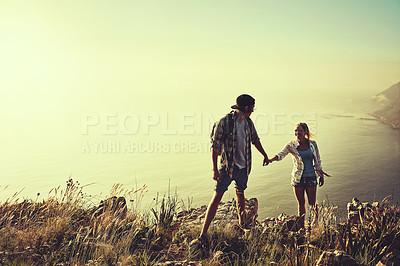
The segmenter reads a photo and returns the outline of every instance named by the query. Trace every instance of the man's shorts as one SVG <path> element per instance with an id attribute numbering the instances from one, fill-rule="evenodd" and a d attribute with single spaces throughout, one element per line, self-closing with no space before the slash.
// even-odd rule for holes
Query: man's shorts
<path id="1" fill-rule="evenodd" d="M 235 188 L 240 191 L 244 191 L 247 187 L 247 183 L 248 179 L 247 172 L 246 168 L 240 169 L 235 165 L 233 170 L 232 179 L 228 176 L 227 170 L 223 169 L 219 169 L 220 175 L 220 182 L 217 182 L 215 187 L 215 191 L 220 193 L 224 193 L 226 191 L 233 180 L 235 181 Z"/>
<path id="2" fill-rule="evenodd" d="M 294 183 L 292 180 L 292 183 L 291 183 L 293 187 L 304 188 L 308 187 L 312 187 L 317 186 L 317 177 L 315 176 L 311 177 L 301 177 L 300 183 Z"/>

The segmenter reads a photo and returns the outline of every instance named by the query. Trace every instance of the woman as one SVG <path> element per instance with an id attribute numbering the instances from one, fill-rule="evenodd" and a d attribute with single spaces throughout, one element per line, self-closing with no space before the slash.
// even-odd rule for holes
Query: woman
<path id="1" fill-rule="evenodd" d="M 298 208 L 300 217 L 299 222 L 300 227 L 304 228 L 304 219 L 306 211 L 305 206 L 305 191 L 307 195 L 308 202 L 315 214 L 312 226 L 316 226 L 318 222 L 318 207 L 316 206 L 317 174 L 319 177 L 319 186 L 324 185 L 324 175 L 332 177 L 322 170 L 320 157 L 317 145 L 315 141 L 311 139 L 311 134 L 306 123 L 300 123 L 296 126 L 295 133 L 297 139 L 290 142 L 284 147 L 282 151 L 272 158 L 270 162 L 282 160 L 288 153 L 291 153 L 293 157 L 293 167 L 291 184 L 294 188 L 294 193 L 298 202 Z"/>

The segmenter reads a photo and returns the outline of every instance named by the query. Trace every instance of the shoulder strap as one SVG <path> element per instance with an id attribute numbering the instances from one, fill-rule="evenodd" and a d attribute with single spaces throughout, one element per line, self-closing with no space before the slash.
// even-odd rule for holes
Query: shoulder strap
<path id="1" fill-rule="evenodd" d="M 250 139 L 253 134 L 253 123 L 251 119 L 249 118 L 251 117 L 248 117 L 246 118 L 249 126 L 250 132 Z"/>
<path id="2" fill-rule="evenodd" d="M 228 130 L 225 134 L 224 138 L 226 138 L 228 135 L 233 133 L 233 127 L 234 121 L 233 112 L 229 112 L 225 117 L 227 117 L 228 121 L 227 120 L 228 126 Z M 210 138 L 212 139 L 215 133 L 216 127 L 218 122 L 215 122 L 212 129 L 210 134 Z M 223 117 L 222 119 L 224 119 Z"/>
<path id="3" fill-rule="evenodd" d="M 228 115 L 228 134 L 226 135 L 232 134 L 233 132 L 234 121 L 233 112 L 230 112 Z"/>

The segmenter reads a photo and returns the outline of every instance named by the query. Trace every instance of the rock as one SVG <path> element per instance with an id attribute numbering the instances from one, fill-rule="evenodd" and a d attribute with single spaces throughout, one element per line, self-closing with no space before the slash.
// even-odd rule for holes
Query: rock
<path id="1" fill-rule="evenodd" d="M 283 221 L 283 227 L 290 231 L 296 231 L 300 229 L 300 228 L 297 223 L 298 218 L 294 217 L 296 216 L 292 216 L 287 218 Z"/>
<path id="2" fill-rule="evenodd" d="M 93 210 L 93 217 L 97 217 L 106 212 L 108 212 L 112 213 L 117 217 L 123 220 L 126 216 L 127 212 L 126 199 L 123 197 L 118 197 L 114 196 L 112 197 L 100 202 L 99 206 L 97 207 Z"/>
<path id="3" fill-rule="evenodd" d="M 225 203 L 221 202 L 218 208 L 215 216 L 212 222 L 212 226 L 227 226 L 239 223 L 238 222 L 238 218 L 236 201 L 234 199 Z M 184 224 L 186 226 L 197 226 L 202 225 L 206 213 L 207 207 L 205 205 L 197 209 L 192 209 L 188 211 L 183 211 L 178 214 L 176 223 L 180 224 Z M 246 199 L 245 218 L 246 216 L 246 226 L 253 226 L 256 224 L 256 220 L 258 216 L 258 201 L 255 197 L 250 199 Z"/>
<path id="4" fill-rule="evenodd" d="M 246 209 L 245 214 L 246 220 L 246 224 L 253 226 L 256 224 L 256 220 L 258 217 L 258 201 L 256 198 L 252 198 L 247 201 L 246 202 Z"/>
<path id="5" fill-rule="evenodd" d="M 362 209 L 370 209 L 372 206 L 370 203 L 366 202 L 364 203 L 362 203 Z"/>
<path id="6" fill-rule="evenodd" d="M 364 217 L 365 212 L 372 210 L 373 207 L 379 205 L 379 203 L 374 203 L 372 206 L 371 204 L 367 202 L 361 203 L 357 198 L 353 198 L 352 201 L 347 204 L 348 216 L 348 220 L 350 224 L 356 224 L 360 222 L 360 216 Z"/>
<path id="7" fill-rule="evenodd" d="M 300 228 L 298 221 L 299 221 L 299 217 L 295 216 L 288 216 L 287 214 L 283 213 L 281 213 L 276 219 L 272 218 L 267 218 L 268 220 L 267 224 L 270 224 L 269 220 L 270 221 L 275 221 L 275 224 L 282 226 L 286 229 L 290 231 L 298 231 Z"/>
<path id="8" fill-rule="evenodd" d="M 337 266 L 346 265 L 351 266 L 356 265 L 360 265 L 356 260 L 349 255 L 342 251 L 336 250 L 332 250 L 330 251 L 324 251 L 319 258 L 316 263 L 317 266 L 328 265 Z"/>
<path id="9" fill-rule="evenodd" d="M 283 213 L 281 213 L 277 218 L 277 220 L 282 221 L 283 221 L 289 216 L 287 214 Z"/>
<path id="10" fill-rule="evenodd" d="M 268 218 L 264 219 L 261 223 L 261 225 L 264 229 L 264 231 L 268 229 L 268 227 L 273 227 L 276 223 L 276 218 L 266 217 Z"/>
<path id="11" fill-rule="evenodd" d="M 359 206 L 361 205 L 360 201 L 356 198 L 354 198 L 353 197 L 352 202 L 348 203 L 347 206 L 347 210 L 350 211 L 358 211 Z"/>

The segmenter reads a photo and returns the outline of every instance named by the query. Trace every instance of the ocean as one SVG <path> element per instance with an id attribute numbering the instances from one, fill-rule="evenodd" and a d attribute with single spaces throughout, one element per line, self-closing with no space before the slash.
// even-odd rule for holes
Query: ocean
<path id="1" fill-rule="evenodd" d="M 207 205 L 212 196 L 215 182 L 212 178 L 212 170 L 209 134 L 214 121 L 229 111 L 229 104 L 222 104 L 215 108 L 203 109 L 195 100 L 193 104 L 187 103 L 180 108 L 162 108 L 144 112 L 133 109 L 88 109 L 76 111 L 69 119 L 62 121 L 64 127 L 60 129 L 50 123 L 37 122 L 33 127 L 37 132 L 29 127 L 9 142 L 3 139 L 0 170 L 1 179 L 0 200 L 15 199 L 45 200 L 53 188 L 65 189 L 66 181 L 70 178 L 78 182 L 90 204 L 95 204 L 109 195 L 114 184 L 121 184 L 120 194 L 145 187 L 142 194 L 136 193 L 125 194 L 131 205 L 145 210 L 154 206 L 156 199 L 173 194 L 178 196 L 183 208 Z M 364 99 L 360 100 L 339 97 L 319 103 L 293 100 L 289 103 L 284 97 L 262 101 L 262 97 L 256 97 L 256 110 L 251 117 L 254 121 L 263 146 L 271 158 L 288 142 L 294 138 L 294 128 L 297 122 L 307 122 L 319 146 L 323 169 L 333 177 L 325 179 L 325 186 L 318 188 L 317 199 L 320 204 L 324 202 L 338 206 L 339 213 L 345 214 L 347 203 L 355 197 L 362 201 L 380 201 L 389 195 L 396 204 L 400 199 L 400 134 L 370 116 L 376 105 Z M 276 216 L 283 212 L 292 215 L 297 213 L 297 205 L 290 182 L 292 163 L 290 155 L 281 161 L 262 167 L 262 157 L 253 146 L 253 166 L 245 196 L 249 198 L 254 197 L 259 200 L 259 217 Z M 222 201 L 228 201 L 235 197 L 234 187 L 232 183 Z"/>

